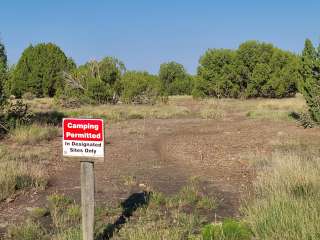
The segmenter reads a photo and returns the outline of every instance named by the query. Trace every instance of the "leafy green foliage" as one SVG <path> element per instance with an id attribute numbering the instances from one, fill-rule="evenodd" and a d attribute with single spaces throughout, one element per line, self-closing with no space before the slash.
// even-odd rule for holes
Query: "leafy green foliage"
<path id="1" fill-rule="evenodd" d="M 308 38 L 305 42 L 305 46 L 302 55 L 302 62 L 301 73 L 303 77 L 303 81 L 301 81 L 300 90 L 304 96 L 309 107 L 309 111 L 312 118 L 315 122 L 320 122 L 320 49 L 316 50 L 311 42 Z"/>
<path id="2" fill-rule="evenodd" d="M 196 97 L 230 97 L 234 98 L 241 97 L 268 97 L 277 98 L 293 96 L 296 92 L 296 88 L 297 84 L 300 80 L 301 76 L 299 72 L 300 60 L 297 56 L 288 52 L 275 48 L 272 44 L 262 43 L 255 41 L 247 41 L 239 46 L 238 50 L 220 49 L 210 49 L 200 58 L 197 77 L 195 83 L 195 87 L 192 94 Z"/>
<path id="3" fill-rule="evenodd" d="M 20 98 L 25 92 L 29 92 L 39 97 L 47 96 L 51 97 L 55 95 L 58 89 L 63 89 L 62 71 L 67 71 L 75 67 L 75 65 L 72 60 L 67 58 L 61 49 L 53 43 L 42 43 L 34 46 L 31 45 L 25 49 L 14 70 L 10 82 L 10 93 Z"/>
<path id="4" fill-rule="evenodd" d="M 119 90 L 117 89 L 118 83 L 122 77 L 126 70 L 124 64 L 120 60 L 111 57 L 107 57 L 100 61 L 91 61 L 69 72 L 64 74 L 65 88 L 61 91 L 57 93 L 57 99 L 74 99 L 79 101 L 77 102 L 94 103 L 102 104 L 105 103 L 113 103 L 117 102 L 118 98 Z"/>
<path id="5" fill-rule="evenodd" d="M 129 71 L 124 74 L 121 80 L 120 85 L 120 89 L 121 100 L 126 103 L 130 103 L 147 104 L 149 103 L 154 104 L 160 95 L 161 93 L 161 84 L 158 77 L 150 74 L 146 72 Z"/>
<path id="6" fill-rule="evenodd" d="M 233 78 L 235 69 L 233 64 L 235 57 L 235 52 L 230 50 L 224 49 L 213 49 L 207 51 L 200 59 L 200 65 L 198 68 L 198 75 L 201 81 L 196 83 L 196 87 L 197 91 L 201 92 L 204 96 L 221 97 L 237 97 L 239 94 L 239 86 L 236 85 L 234 81 L 237 79 Z M 201 89 L 206 91 L 202 92 Z"/>
<path id="7" fill-rule="evenodd" d="M 193 79 L 186 71 L 184 67 L 180 64 L 172 61 L 173 62 L 164 63 L 160 65 L 159 76 L 161 83 L 162 81 L 162 86 L 165 93 L 171 95 L 190 95 L 193 88 Z"/>

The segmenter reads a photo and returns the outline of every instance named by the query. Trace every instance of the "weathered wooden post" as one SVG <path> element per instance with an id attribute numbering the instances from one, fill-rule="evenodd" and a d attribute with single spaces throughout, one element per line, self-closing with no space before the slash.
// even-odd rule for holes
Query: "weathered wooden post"
<path id="1" fill-rule="evenodd" d="M 104 161 L 104 124 L 102 119 L 83 119 L 65 118 L 63 121 L 63 156 L 72 159 L 80 160 L 81 164 L 81 197 L 82 219 L 82 224 L 83 240 L 94 240 L 94 221 L 95 199 L 95 186 L 94 163 Z"/>
<path id="2" fill-rule="evenodd" d="M 82 221 L 83 239 L 86 240 L 93 240 L 94 232 L 94 215 L 95 199 L 94 194 L 95 196 L 95 191 L 94 162 L 85 161 L 81 161 L 81 199 L 82 217 Z"/>

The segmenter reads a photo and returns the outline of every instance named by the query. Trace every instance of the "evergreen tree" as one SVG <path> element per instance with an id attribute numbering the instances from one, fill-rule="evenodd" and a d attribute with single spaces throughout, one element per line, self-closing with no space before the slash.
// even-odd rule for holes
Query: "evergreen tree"
<path id="1" fill-rule="evenodd" d="M 4 103 L 5 99 L 4 89 L 4 85 L 7 79 L 7 57 L 4 44 L 0 42 L 0 105 L 2 105 Z"/>
<path id="2" fill-rule="evenodd" d="M 25 92 L 30 92 L 39 97 L 48 96 L 53 97 L 59 89 L 63 89 L 64 85 L 62 74 L 63 71 L 68 71 L 74 67 L 75 65 L 72 60 L 68 59 L 60 48 L 56 45 L 52 43 L 42 43 L 35 46 L 31 45 L 25 49 L 14 70 L 11 84 L 11 93 L 20 98 Z"/>
<path id="3" fill-rule="evenodd" d="M 301 71 L 303 78 L 302 85 L 301 83 L 300 90 L 304 96 L 309 107 L 309 111 L 312 117 L 316 122 L 320 122 L 320 62 L 319 53 L 314 47 L 311 41 L 307 38 L 302 54 L 302 66 Z"/>

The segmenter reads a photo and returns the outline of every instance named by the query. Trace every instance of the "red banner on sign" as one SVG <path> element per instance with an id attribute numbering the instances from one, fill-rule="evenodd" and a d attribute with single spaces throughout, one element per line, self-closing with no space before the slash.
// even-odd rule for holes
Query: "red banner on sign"
<path id="1" fill-rule="evenodd" d="M 69 119 L 64 119 L 63 124 L 63 138 L 64 140 L 85 141 L 102 141 L 103 139 L 103 120 L 101 119 L 73 119 L 67 118 Z"/>

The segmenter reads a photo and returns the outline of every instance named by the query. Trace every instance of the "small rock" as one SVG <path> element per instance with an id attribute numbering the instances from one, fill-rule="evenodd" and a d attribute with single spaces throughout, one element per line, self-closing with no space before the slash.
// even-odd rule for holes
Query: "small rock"
<path id="1" fill-rule="evenodd" d="M 140 183 L 139 186 L 141 188 L 146 188 L 146 184 Z"/>

